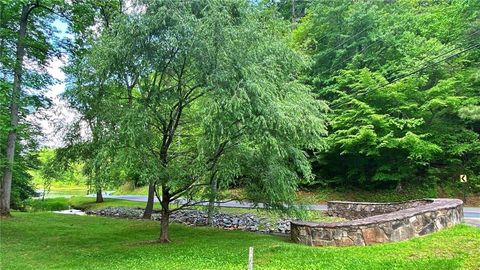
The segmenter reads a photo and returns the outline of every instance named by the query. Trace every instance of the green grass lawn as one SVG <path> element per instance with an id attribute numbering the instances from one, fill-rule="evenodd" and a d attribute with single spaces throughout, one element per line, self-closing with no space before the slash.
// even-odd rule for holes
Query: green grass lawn
<path id="1" fill-rule="evenodd" d="M 75 197 L 67 198 L 60 197 L 54 198 L 46 198 L 45 200 L 37 199 L 30 199 L 27 203 L 27 211 L 31 212 L 44 211 L 51 211 L 62 210 L 72 208 L 85 210 L 88 209 L 97 209 L 111 207 L 136 207 L 143 208 L 146 206 L 146 202 L 139 202 L 116 199 L 105 198 L 103 203 L 96 203 L 94 197 L 76 196 Z M 160 205 L 157 203 L 154 207 L 155 209 L 159 209 Z"/>
<path id="2" fill-rule="evenodd" d="M 126 183 L 116 189 L 113 193 L 115 195 L 145 195 L 145 197 L 148 193 L 148 184 L 147 186 L 137 187 L 136 188 L 131 185 L 132 184 Z"/>
<path id="3" fill-rule="evenodd" d="M 46 193 L 46 197 L 52 198 L 55 197 L 59 197 L 67 195 L 78 196 L 83 196 L 87 194 L 88 188 L 86 185 L 70 183 L 66 183 L 55 181 L 51 183 L 50 191 Z M 38 181 L 34 183 L 35 185 L 35 189 L 42 191 L 44 190 L 43 183 Z"/>
<path id="4" fill-rule="evenodd" d="M 175 224 L 171 225 L 171 244 L 160 244 L 150 241 L 157 238 L 159 231 L 159 222 L 140 220 L 132 220 L 85 216 L 75 216 L 36 212 L 38 213 L 14 213 L 14 218 L 1 220 L 1 237 L 0 269 L 7 269 L 177 269 L 246 269 L 248 246 L 255 246 L 255 269 L 436 269 L 480 269 L 480 230 L 466 225 L 461 225 L 430 235 L 403 242 L 363 247 L 324 248 L 320 247 L 310 247 L 292 243 L 283 237 L 236 231 L 228 231 L 203 227 L 189 227 Z"/>

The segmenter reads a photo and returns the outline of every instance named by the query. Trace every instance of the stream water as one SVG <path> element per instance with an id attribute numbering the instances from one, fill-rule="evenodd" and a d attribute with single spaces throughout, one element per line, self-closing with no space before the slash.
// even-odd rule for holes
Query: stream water
<path id="1" fill-rule="evenodd" d="M 80 215 L 86 215 L 86 213 L 81 210 L 73 209 L 66 209 L 68 210 L 52 211 L 54 213 L 63 214 Z"/>

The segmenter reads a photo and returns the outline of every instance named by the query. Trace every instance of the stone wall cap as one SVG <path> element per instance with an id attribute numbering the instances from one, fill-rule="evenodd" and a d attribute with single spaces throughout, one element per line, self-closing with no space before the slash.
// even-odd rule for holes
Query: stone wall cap
<path id="1" fill-rule="evenodd" d="M 363 202 L 343 201 L 327 201 L 327 204 L 333 204 L 331 203 L 338 204 L 346 204 L 365 205 L 394 205 L 410 203 L 415 202 L 434 202 L 432 201 L 436 199 L 431 199 L 425 198 L 427 199 L 421 199 L 411 200 L 403 202 Z"/>
<path id="2" fill-rule="evenodd" d="M 447 199 L 439 198 L 437 199 L 430 199 L 412 200 L 415 201 L 425 201 L 429 202 L 429 203 L 415 207 L 384 214 L 377 215 L 364 218 L 360 219 L 338 222 L 321 222 L 291 221 L 292 224 L 303 226 L 314 227 L 326 227 L 331 228 L 340 227 L 361 226 L 404 219 L 412 217 L 417 215 L 444 209 L 452 209 L 462 205 L 464 201 L 457 199 Z M 365 202 L 364 202 L 360 204 L 370 204 Z M 349 202 L 354 204 L 357 202 Z"/>

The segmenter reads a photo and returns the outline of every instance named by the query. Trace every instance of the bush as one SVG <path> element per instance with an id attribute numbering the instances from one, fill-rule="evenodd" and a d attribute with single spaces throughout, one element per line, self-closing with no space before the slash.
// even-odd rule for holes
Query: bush
<path id="1" fill-rule="evenodd" d="M 26 210 L 30 212 L 49 211 L 54 211 L 65 210 L 70 208 L 69 199 L 67 198 L 50 198 L 45 200 L 37 199 L 31 199 L 27 200 L 26 205 Z"/>

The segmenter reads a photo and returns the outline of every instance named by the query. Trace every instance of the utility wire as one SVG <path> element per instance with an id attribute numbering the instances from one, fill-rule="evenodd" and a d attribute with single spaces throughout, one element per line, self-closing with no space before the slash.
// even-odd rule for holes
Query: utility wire
<path id="1" fill-rule="evenodd" d="M 447 54 L 457 49 L 458 49 L 458 47 L 453 49 L 447 51 L 447 52 L 442 53 L 432 58 L 427 60 L 426 62 L 431 61 L 442 56 Z M 480 29 L 471 33 L 464 38 L 468 38 L 479 32 L 480 32 Z M 455 43 L 459 41 L 459 40 L 462 35 L 462 33 L 460 33 L 454 41 L 450 43 Z M 438 51 L 440 52 L 446 49 L 446 47 L 445 47 Z M 426 56 L 422 61 L 425 60 Z"/>
<path id="2" fill-rule="evenodd" d="M 451 55 L 435 62 L 431 64 L 418 69 L 405 75 L 395 79 L 382 85 L 375 88 L 369 87 L 363 90 L 362 92 L 365 92 L 371 90 L 377 90 L 381 89 L 398 81 L 413 75 L 426 69 L 442 62 L 444 62 L 453 58 L 461 54 L 474 49 L 476 48 L 480 48 L 480 43 L 478 43 L 470 46 L 457 53 Z M 339 94 L 345 95 L 347 94 L 343 92 L 339 92 Z"/>
<path id="3" fill-rule="evenodd" d="M 420 65 L 423 65 L 431 61 L 450 53 L 460 48 L 456 47 L 445 52 L 442 52 L 448 47 L 444 46 L 444 47 L 438 50 L 435 54 L 439 53 L 441 54 L 436 55 L 429 59 L 426 59 L 430 57 L 431 56 L 427 56 L 421 59 L 420 62 L 424 62 Z M 378 39 L 379 40 L 374 41 L 367 46 L 358 53 L 353 54 L 352 56 L 346 59 L 341 62 L 334 65 L 333 66 L 329 71 L 334 71 L 334 67 L 340 66 L 344 63 L 352 59 L 356 56 L 363 53 L 372 46 L 382 40 Z M 455 37 L 454 41 L 450 42 L 455 43 L 459 41 L 462 35 L 461 33 Z M 471 33 L 464 38 L 468 38 L 479 32 L 480 32 L 480 29 Z M 426 52 L 428 53 L 432 51 L 432 49 L 431 49 Z"/>
<path id="4" fill-rule="evenodd" d="M 423 66 L 434 60 L 444 56 L 450 54 L 450 53 L 460 49 L 460 47 L 459 46 L 455 46 L 455 47 L 439 54 L 432 57 L 433 58 L 428 59 L 427 60 L 428 56 L 423 58 L 421 61 Z M 480 28 L 479 30 L 473 32 L 466 36 L 465 38 L 468 38 L 479 32 L 480 32 Z M 461 35 L 459 35 L 453 43 L 455 43 L 459 41 Z M 438 50 L 438 52 L 444 51 L 447 47 L 443 47 L 442 49 Z M 473 39 L 466 43 L 468 43 L 473 44 L 471 43 L 475 41 L 475 39 Z M 471 46 L 470 44 L 467 48 Z"/>
<path id="5" fill-rule="evenodd" d="M 398 81 L 413 75 L 433 66 L 451 59 L 461 54 L 476 48 L 480 48 L 480 43 L 478 43 L 470 46 L 457 53 L 453 54 L 435 62 L 428 65 L 426 65 L 416 70 L 397 78 L 393 79 L 394 80 L 390 81 L 389 82 L 387 78 L 387 83 L 384 84 L 375 88 L 371 87 L 368 87 L 362 91 L 361 89 L 361 92 L 366 92 L 370 90 L 377 90 L 381 89 Z"/>
<path id="6" fill-rule="evenodd" d="M 415 74 L 424 70 L 435 65 L 448 60 L 457 56 L 461 54 L 476 48 L 480 47 L 480 43 L 478 43 L 472 45 L 457 53 L 451 55 L 435 62 L 429 65 L 427 65 L 421 68 L 402 76 L 395 79 L 380 87 L 384 87 L 398 81 Z"/>

